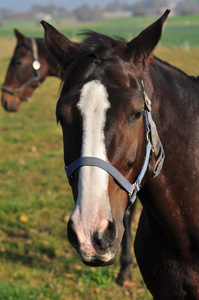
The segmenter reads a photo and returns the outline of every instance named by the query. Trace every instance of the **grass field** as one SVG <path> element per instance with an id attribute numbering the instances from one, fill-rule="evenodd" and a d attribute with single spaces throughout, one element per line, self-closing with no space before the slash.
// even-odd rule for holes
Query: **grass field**
<path id="1" fill-rule="evenodd" d="M 81 31 L 89 28 L 90 29 L 114 36 L 114 35 L 123 37 L 129 40 L 138 34 L 142 30 L 153 22 L 158 19 L 159 15 L 155 17 L 132 17 L 117 19 L 113 19 L 95 22 L 79 22 L 69 19 L 58 20 L 52 21 L 54 20 L 48 21 L 52 24 L 64 34 L 76 40 L 80 38 L 78 35 Z M 199 47 L 199 37 L 198 33 L 199 19 L 199 15 L 186 15 L 175 17 L 170 16 L 169 15 L 161 42 L 162 46 L 170 47 L 183 46 L 186 44 L 191 48 Z M 27 35 L 43 37 L 43 29 L 40 24 L 30 20 L 23 21 L 19 20 L 4 20 L 4 27 L 0 27 L 0 37 L 13 37 L 13 28 L 17 28 Z"/>
<path id="2" fill-rule="evenodd" d="M 133 261 L 132 274 L 135 283 L 134 287 L 124 288 L 117 286 L 115 281 L 119 267 L 119 259 L 114 266 L 96 269 L 84 266 L 77 255 L 68 242 L 66 233 L 67 221 L 73 208 L 73 201 L 70 188 L 65 178 L 63 156 L 61 127 L 55 123 L 55 106 L 59 91 L 59 80 L 55 78 L 48 78 L 37 90 L 33 95 L 32 102 L 23 104 L 20 112 L 14 114 L 5 112 L 0 106 L 0 203 L 1 207 L 0 214 L 0 300 L 30 300 L 111 299 L 118 299 L 147 300 L 152 299 L 144 284 L 135 260 Z M 182 47 L 172 48 L 158 47 L 156 55 L 182 69 L 190 75 L 197 75 L 199 71 L 199 49 L 197 48 L 187 51 Z M 12 36 L 11 23 L 7 28 L 7 34 L 2 34 L 0 38 L 1 49 L 0 54 L 0 83 L 3 83 L 7 67 L 16 41 Z M 138 220 L 141 207 L 138 205 L 135 219 Z M 137 222 L 132 224 L 132 232 L 136 232 Z M 175 26 L 180 27 L 181 22 L 176 19 Z M 31 27 L 26 26 L 27 33 L 31 33 Z M 197 19 L 191 23 L 197 26 Z M 107 26 L 101 26 L 101 32 Z M 172 26 L 168 21 L 168 29 Z"/>

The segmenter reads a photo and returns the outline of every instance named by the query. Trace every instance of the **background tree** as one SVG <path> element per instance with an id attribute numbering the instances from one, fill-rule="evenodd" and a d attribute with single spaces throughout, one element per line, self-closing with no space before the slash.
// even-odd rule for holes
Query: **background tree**
<path id="1" fill-rule="evenodd" d="M 177 5 L 176 10 L 177 13 L 181 15 L 182 14 L 190 14 L 199 13 L 199 0 L 188 0 L 190 1 L 185 0 L 181 0 Z"/>
<path id="2" fill-rule="evenodd" d="M 159 13 L 161 12 L 163 8 L 165 8 L 169 7 L 169 0 L 138 0 L 138 2 L 134 5 L 133 10 L 134 14 L 137 15 L 155 14 Z"/>

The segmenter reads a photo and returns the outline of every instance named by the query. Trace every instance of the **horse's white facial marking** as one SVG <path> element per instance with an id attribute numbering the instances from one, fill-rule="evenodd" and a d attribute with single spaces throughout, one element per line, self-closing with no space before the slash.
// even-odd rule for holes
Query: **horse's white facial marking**
<path id="1" fill-rule="evenodd" d="M 91 245 L 91 237 L 94 231 L 103 232 L 106 228 L 111 217 L 110 206 L 108 196 L 108 173 L 100 168 L 98 167 L 84 166 L 79 170 L 78 197 L 75 209 L 73 212 L 73 218 L 79 228 L 78 236 L 81 244 Z M 106 114 L 110 104 L 107 91 L 104 85 L 102 85 L 100 81 L 90 81 L 84 85 L 81 91 L 80 99 L 77 105 L 83 118 L 83 131 L 81 155 L 84 156 L 90 156 L 100 158 L 107 161 L 105 145 L 105 140 L 104 129 L 106 121 Z"/>
<path id="2" fill-rule="evenodd" d="M 78 104 L 81 114 L 83 118 L 83 133 L 81 155 L 84 156 L 88 156 L 97 157 L 107 161 L 105 145 L 105 141 L 104 130 L 106 119 L 106 114 L 107 110 L 110 106 L 110 102 L 108 100 L 108 95 L 105 87 L 98 81 L 92 81 L 87 83 L 83 86 Z M 86 196 L 87 199 L 89 195 L 93 197 L 100 196 L 102 194 L 107 193 L 108 173 L 98 167 L 82 167 L 80 171 L 79 190 L 82 197 Z"/>
<path id="3" fill-rule="evenodd" d="M 108 100 L 108 94 L 105 86 L 100 83 L 101 82 L 96 80 L 87 83 L 83 86 L 80 97 L 80 100 L 77 105 L 82 115 L 83 119 L 83 135 L 82 152 L 82 156 L 92 156 L 100 158 L 106 160 L 106 152 L 104 138 L 104 130 L 106 119 L 106 110 L 110 107 L 110 103 Z"/>

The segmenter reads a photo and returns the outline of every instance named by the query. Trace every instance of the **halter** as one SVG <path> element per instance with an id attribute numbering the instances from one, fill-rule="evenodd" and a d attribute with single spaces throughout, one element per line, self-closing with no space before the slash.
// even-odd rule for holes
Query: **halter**
<path id="1" fill-rule="evenodd" d="M 28 101 L 28 98 L 23 97 L 21 94 L 22 91 L 32 83 L 35 82 L 37 83 L 37 86 L 39 86 L 41 82 L 41 77 L 40 68 L 41 66 L 38 57 L 38 51 L 37 44 L 35 38 L 31 38 L 32 52 L 33 60 L 32 64 L 33 72 L 33 76 L 18 88 L 14 89 L 10 88 L 4 84 L 2 84 L 2 91 L 6 92 L 12 95 L 18 94 L 17 95 L 21 101 Z"/>
<path id="2" fill-rule="evenodd" d="M 84 166 L 95 166 L 103 169 L 111 175 L 115 180 L 120 187 L 126 191 L 129 197 L 131 204 L 135 202 L 137 194 L 141 190 L 142 181 L 145 175 L 149 165 L 151 152 L 154 152 L 156 159 L 155 167 L 152 176 L 154 179 L 159 174 L 162 168 L 165 157 L 165 153 L 158 134 L 156 126 L 152 118 L 151 111 L 151 102 L 144 90 L 144 95 L 145 107 L 144 109 L 145 113 L 146 135 L 146 145 L 145 158 L 143 163 L 142 168 L 135 182 L 132 184 L 113 166 L 109 163 L 101 159 L 94 157 L 81 157 L 72 162 L 71 164 L 65 167 L 66 174 L 68 179 L 69 180 L 75 170 Z M 142 85 L 144 89 L 144 85 L 142 80 Z"/>

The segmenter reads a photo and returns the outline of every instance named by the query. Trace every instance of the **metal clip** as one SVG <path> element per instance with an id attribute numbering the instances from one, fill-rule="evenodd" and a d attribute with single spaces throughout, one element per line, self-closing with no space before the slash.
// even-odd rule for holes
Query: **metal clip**
<path id="1" fill-rule="evenodd" d="M 150 132 L 151 131 L 147 130 L 146 134 L 146 138 L 147 144 L 150 140 Z"/>
<path id="2" fill-rule="evenodd" d="M 145 103 L 147 108 L 150 113 L 151 111 L 151 101 L 148 97 L 146 93 L 144 92 L 146 96 L 145 99 Z"/>
<path id="3" fill-rule="evenodd" d="M 39 70 L 41 66 L 40 62 L 38 60 L 34 60 L 32 64 L 32 65 L 35 70 Z"/>
<path id="4" fill-rule="evenodd" d="M 136 181 L 132 186 L 134 187 L 132 194 L 128 193 L 129 201 L 131 204 L 135 202 L 137 196 L 137 192 L 140 190 L 139 185 Z"/>
<path id="5" fill-rule="evenodd" d="M 144 96 L 145 104 L 149 112 L 151 112 L 151 105 L 152 107 L 151 101 L 148 96 L 146 92 L 145 93 L 144 83 L 142 79 L 141 81 L 143 88 L 143 92 Z"/>
<path id="6" fill-rule="evenodd" d="M 140 189 L 139 184 L 140 183 L 136 182 L 133 184 L 134 190 L 133 194 L 135 194 L 135 196 Z"/>

